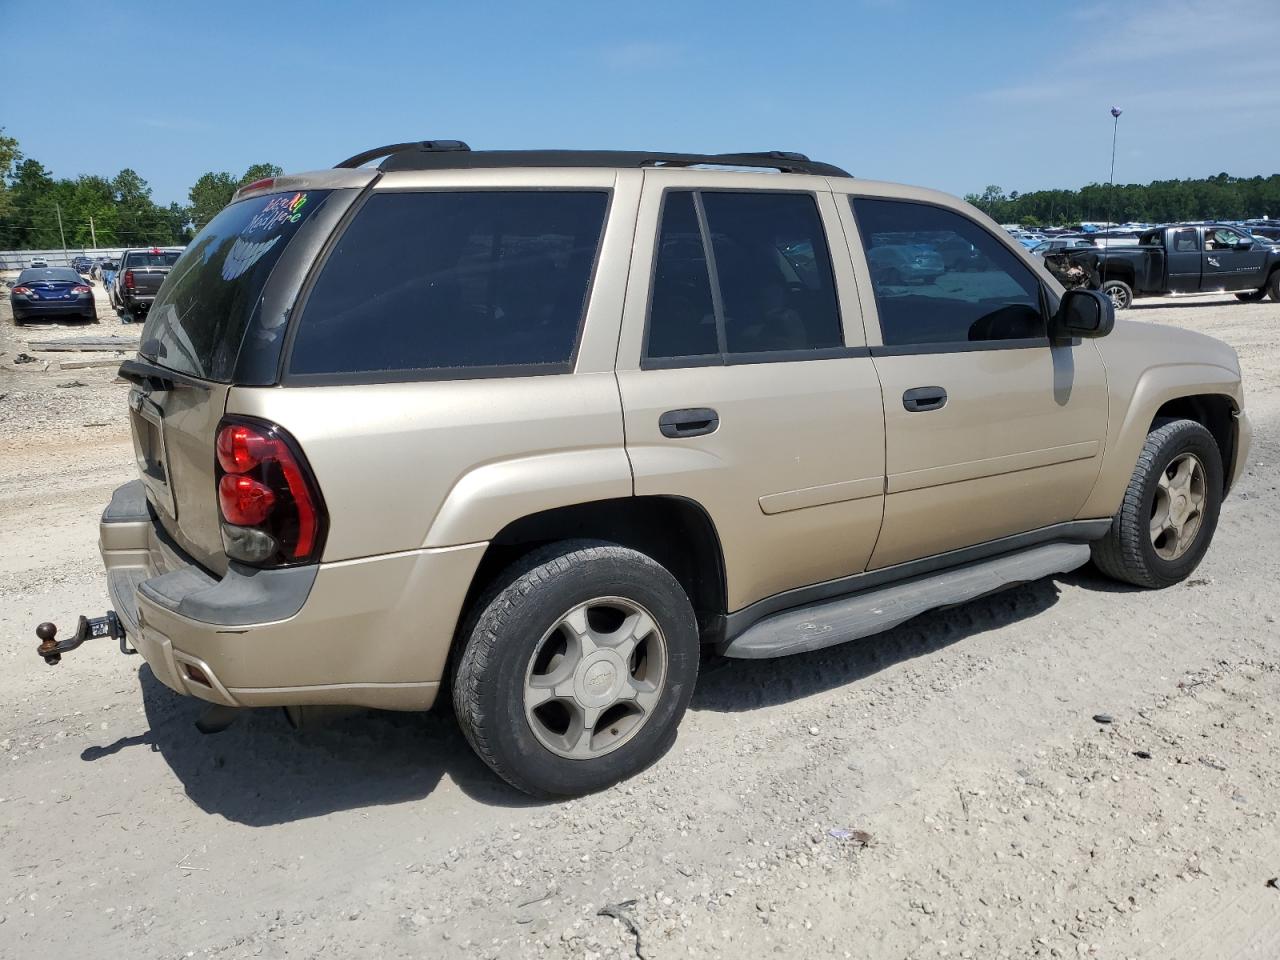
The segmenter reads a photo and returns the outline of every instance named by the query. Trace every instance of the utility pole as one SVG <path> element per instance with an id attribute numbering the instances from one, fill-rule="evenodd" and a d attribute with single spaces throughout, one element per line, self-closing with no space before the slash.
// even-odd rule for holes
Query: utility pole
<path id="1" fill-rule="evenodd" d="M 1113 106 L 1110 111 L 1114 119 L 1113 130 L 1113 141 L 1111 157 L 1111 165 L 1108 198 L 1108 220 L 1110 223 L 1112 214 L 1114 211 L 1114 179 L 1116 144 L 1118 132 L 1118 121 L 1122 113 L 1120 109 Z"/>
<path id="2" fill-rule="evenodd" d="M 55 202 L 55 206 L 64 256 L 65 260 L 67 253 L 65 239 L 65 235 L 60 214 L 60 205 Z"/>
<path id="3" fill-rule="evenodd" d="M 91 231 L 91 236 L 93 247 L 97 252 L 96 231 L 94 225 L 93 217 L 90 215 L 89 220 Z"/>

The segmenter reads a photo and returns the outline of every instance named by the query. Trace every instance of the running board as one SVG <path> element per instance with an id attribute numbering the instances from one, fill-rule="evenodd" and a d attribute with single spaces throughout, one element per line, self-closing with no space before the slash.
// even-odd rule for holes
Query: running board
<path id="1" fill-rule="evenodd" d="M 777 657 L 815 650 L 883 632 L 931 609 L 955 605 L 1010 586 L 1073 570 L 1090 560 L 1090 546 L 1078 543 L 1049 543 L 808 606 L 783 611 L 763 619 L 720 646 L 719 652 L 727 657 L 757 659 Z"/>

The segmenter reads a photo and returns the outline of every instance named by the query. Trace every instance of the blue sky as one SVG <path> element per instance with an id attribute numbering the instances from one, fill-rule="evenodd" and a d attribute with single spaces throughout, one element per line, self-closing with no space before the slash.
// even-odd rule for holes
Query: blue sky
<path id="1" fill-rule="evenodd" d="M 54 8 L 65 45 L 14 41 L 29 29 L 10 32 L 0 59 L 0 124 L 58 176 L 138 169 L 161 202 L 186 199 L 187 188 L 205 170 L 243 171 L 251 162 L 270 161 L 294 171 L 323 167 L 373 145 L 420 138 L 463 138 L 475 148 L 597 147 L 707 151 L 790 148 L 843 166 L 858 176 L 922 184 L 961 194 L 992 184 L 1022 191 L 1106 180 L 1110 160 L 1112 104 L 1122 107 L 1116 179 L 1127 183 L 1228 172 L 1242 176 L 1280 172 L 1280 24 L 1275 0 L 1144 0 L 1122 4 L 1075 0 L 1054 4 L 1021 0 L 846 0 L 842 2 L 701 4 L 692 2 L 386 3 L 95 3 L 0 0 L 5 26 L 40 23 Z"/>

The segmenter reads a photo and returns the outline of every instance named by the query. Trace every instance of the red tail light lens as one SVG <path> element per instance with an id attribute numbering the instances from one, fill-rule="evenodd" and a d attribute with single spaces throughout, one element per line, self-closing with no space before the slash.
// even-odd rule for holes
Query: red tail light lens
<path id="1" fill-rule="evenodd" d="M 72 292 L 78 294 L 87 294 L 92 292 L 90 287 L 85 285 L 77 285 L 72 288 Z"/>
<path id="2" fill-rule="evenodd" d="M 132 270 L 126 270 L 123 277 L 124 286 L 128 289 L 133 289 L 135 286 L 134 274 Z"/>
<path id="3" fill-rule="evenodd" d="M 216 458 L 219 508 L 223 521 L 223 541 L 229 558 L 260 566 L 276 566 L 317 560 L 322 548 L 327 519 L 319 490 L 299 449 L 283 429 L 267 422 L 239 418 L 222 424 L 216 438 Z"/>
<path id="4" fill-rule="evenodd" d="M 219 482 L 219 504 L 223 517 L 230 523 L 241 526 L 258 526 L 268 518 L 275 503 L 275 495 L 271 489 L 261 482 L 250 477 L 230 474 L 225 474 Z"/>
<path id="5" fill-rule="evenodd" d="M 29 287 L 20 285 L 12 288 L 12 293 L 22 295 L 29 295 L 33 293 L 33 290 Z"/>

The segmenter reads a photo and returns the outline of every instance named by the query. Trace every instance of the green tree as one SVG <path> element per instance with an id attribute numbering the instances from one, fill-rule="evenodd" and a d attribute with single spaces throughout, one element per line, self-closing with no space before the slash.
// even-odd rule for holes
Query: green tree
<path id="1" fill-rule="evenodd" d="M 284 170 L 278 165 L 267 163 L 252 164 L 241 177 L 237 185 L 243 186 L 261 179 L 281 176 Z"/>
<path id="2" fill-rule="evenodd" d="M 215 217 L 218 212 L 230 202 L 237 188 L 237 183 L 230 173 L 223 172 L 207 172 L 201 176 L 189 190 L 190 217 L 197 231 Z"/>

